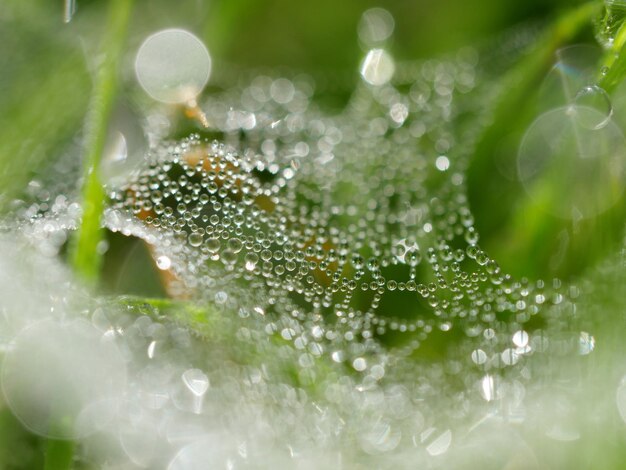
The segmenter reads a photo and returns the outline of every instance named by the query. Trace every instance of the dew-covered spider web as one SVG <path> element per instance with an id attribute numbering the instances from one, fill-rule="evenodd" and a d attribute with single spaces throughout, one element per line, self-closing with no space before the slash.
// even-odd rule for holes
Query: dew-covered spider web
<path id="1" fill-rule="evenodd" d="M 385 45 L 393 25 L 386 12 L 374 8 L 363 17 L 359 32 L 368 48 L 353 93 L 341 111 L 329 113 L 316 98 L 333 87 L 333 77 L 321 80 L 303 74 L 239 73 L 211 79 L 213 91 L 197 97 L 188 116 L 199 120 L 198 131 L 178 140 L 167 139 L 171 115 L 156 107 L 143 123 L 149 146 L 138 165 L 108 181 L 104 227 L 147 244 L 172 301 L 156 302 L 87 296 L 54 260 L 80 219 L 81 210 L 72 190 L 48 184 L 43 177 L 29 185 L 34 202 L 18 203 L 20 241 L 3 240 L 6 266 L 21 266 L 20 285 L 39 284 L 37 296 L 16 294 L 4 311 L 29 310 L 23 318 L 5 314 L 3 385 L 8 405 L 29 429 L 46 436 L 81 439 L 81 459 L 120 468 L 502 468 L 514 461 L 522 468 L 539 468 L 534 430 L 557 442 L 578 441 L 585 430 L 574 410 L 585 357 L 594 351 L 594 337 L 582 328 L 578 287 L 558 281 L 511 278 L 482 248 L 467 195 L 466 172 L 480 134 L 490 122 L 489 104 L 499 92 L 492 78 L 534 36 L 527 31 L 515 34 L 495 50 L 464 49 L 444 59 L 407 63 L 393 60 Z M 129 137 L 122 128 L 113 141 L 114 155 L 128 155 Z M 69 378 L 74 395 L 34 408 L 44 397 L 65 394 Z M 15 245 L 36 245 L 40 256 L 22 256 Z M 15 281 L 0 282 L 9 297 Z M 37 357 L 61 358 L 44 367 Z M 110 371 L 92 379 L 93 370 Z"/>

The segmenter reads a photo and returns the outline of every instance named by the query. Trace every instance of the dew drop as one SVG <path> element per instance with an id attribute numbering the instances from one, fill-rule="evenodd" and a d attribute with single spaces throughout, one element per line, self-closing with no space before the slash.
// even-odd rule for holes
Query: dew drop
<path id="1" fill-rule="evenodd" d="M 112 138 L 105 149 L 103 153 L 103 161 L 109 163 L 114 163 L 112 164 L 123 162 L 128 158 L 128 153 L 127 142 L 125 136 L 121 132 L 117 131 Z"/>
<path id="2" fill-rule="evenodd" d="M 367 54 L 361 65 L 360 72 L 364 80 L 371 85 L 377 86 L 381 86 L 389 82 L 393 76 L 395 71 L 395 62 L 388 52 L 383 49 L 372 49 Z"/>
<path id="3" fill-rule="evenodd" d="M 528 333 L 522 330 L 519 330 L 513 334 L 512 339 L 513 343 L 519 348 L 523 348 L 527 346 L 529 341 L 529 337 Z"/>
<path id="4" fill-rule="evenodd" d="M 408 117 L 409 113 L 408 109 L 406 105 L 402 103 L 394 103 L 390 109 L 389 114 L 392 120 L 398 125 L 402 125 Z"/>
<path id="5" fill-rule="evenodd" d="M 245 261 L 245 269 L 249 271 L 254 271 L 259 260 L 259 256 L 255 253 L 254 252 L 246 254 Z"/>
<path id="6" fill-rule="evenodd" d="M 495 383 L 493 375 L 485 375 L 480 382 L 480 391 L 482 396 L 485 400 L 489 402 L 495 400 Z"/>
<path id="7" fill-rule="evenodd" d="M 196 36 L 187 31 L 180 29 L 166 29 L 149 36 L 142 44 L 136 56 L 135 67 L 137 78 L 141 86 L 152 98 L 165 103 L 187 103 L 193 101 L 207 83 L 211 69 L 211 59 L 205 46 Z"/>
<path id="8" fill-rule="evenodd" d="M 64 22 L 67 23 L 71 22 L 76 10 L 76 0 L 65 0 L 64 3 Z"/>
<path id="9" fill-rule="evenodd" d="M 471 357 L 472 360 L 475 364 L 480 365 L 484 364 L 487 360 L 487 354 L 481 349 L 477 349 L 473 351 L 472 350 Z"/>
<path id="10" fill-rule="evenodd" d="M 187 369 L 182 375 L 182 379 L 187 388 L 197 397 L 202 397 L 207 391 L 209 387 L 209 380 L 205 373 L 198 369 Z"/>
<path id="11" fill-rule="evenodd" d="M 362 15 L 358 27 L 358 31 L 359 39 L 366 45 L 371 46 L 386 41 L 392 34 L 394 29 L 395 23 L 393 16 L 387 10 L 380 8 L 373 8 L 366 10 Z"/>
<path id="12" fill-rule="evenodd" d="M 201 233 L 197 232 L 192 232 L 194 233 L 189 234 L 188 239 L 190 245 L 194 247 L 199 247 L 202 243 L 203 239 L 203 235 Z"/>
<path id="13" fill-rule="evenodd" d="M 588 332 L 582 331 L 579 336 L 579 346 L 578 351 L 580 355 L 587 355 L 591 353 L 595 348 L 595 338 L 590 334 Z"/>
<path id="14" fill-rule="evenodd" d="M 215 253 L 219 251 L 221 244 L 219 239 L 217 238 L 211 238 L 207 240 L 206 244 L 207 248 L 210 252 Z"/>
<path id="15" fill-rule="evenodd" d="M 440 156 L 436 158 L 435 164 L 436 168 L 440 171 L 445 171 L 449 169 L 450 163 L 449 159 L 445 156 Z"/>
<path id="16" fill-rule="evenodd" d="M 576 95 L 574 101 L 576 107 L 573 107 L 572 110 L 581 126 L 586 128 L 595 130 L 603 128 L 610 122 L 613 111 L 611 100 L 605 90 L 596 85 L 591 85 L 583 87 Z M 599 113 L 579 112 L 580 107 L 585 107 L 595 109 Z"/>
<path id="17" fill-rule="evenodd" d="M 367 363 L 365 359 L 361 357 L 355 358 L 352 364 L 355 370 L 360 372 L 364 371 L 367 367 Z"/>
<path id="18" fill-rule="evenodd" d="M 166 270 L 170 269 L 171 265 L 172 265 L 171 260 L 168 256 L 162 255 L 157 258 L 156 262 L 157 266 L 160 270 Z"/>
<path id="19" fill-rule="evenodd" d="M 501 353 L 501 357 L 502 363 L 508 366 L 514 365 L 519 361 L 520 357 L 520 356 L 515 350 L 511 348 L 507 348 Z"/>

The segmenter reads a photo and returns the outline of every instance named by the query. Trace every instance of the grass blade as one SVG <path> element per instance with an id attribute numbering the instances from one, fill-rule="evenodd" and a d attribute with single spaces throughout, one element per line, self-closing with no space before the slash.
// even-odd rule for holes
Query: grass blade
<path id="1" fill-rule="evenodd" d="M 101 255 L 98 248 L 103 236 L 101 221 L 105 196 L 99 174 L 99 167 L 106 139 L 108 123 L 116 94 L 118 65 L 125 39 L 133 0 L 112 0 L 109 7 L 109 16 L 104 39 L 104 61 L 100 68 L 96 81 L 86 125 L 86 152 L 84 162 L 84 184 L 82 194 L 82 203 L 83 213 L 82 222 L 73 241 L 71 249 L 71 262 L 75 271 L 86 283 L 93 285 L 97 282 L 101 265 Z"/>

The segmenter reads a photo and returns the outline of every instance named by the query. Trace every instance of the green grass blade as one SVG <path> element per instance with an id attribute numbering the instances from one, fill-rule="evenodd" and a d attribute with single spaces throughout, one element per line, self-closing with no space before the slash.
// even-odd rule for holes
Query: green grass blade
<path id="1" fill-rule="evenodd" d="M 73 241 L 71 252 L 71 262 L 77 274 L 88 284 L 94 285 L 98 278 L 101 265 L 101 256 L 98 247 L 103 237 L 101 222 L 105 196 L 99 174 L 99 167 L 106 139 L 108 123 L 116 94 L 118 64 L 121 56 L 129 21 L 132 4 L 132 0 L 112 0 L 109 6 L 109 17 L 104 40 L 104 61 L 100 68 L 96 81 L 86 125 L 86 151 L 84 163 L 84 185 L 82 193 L 82 203 L 83 213 L 82 222 Z"/>
<path id="2" fill-rule="evenodd" d="M 75 445 L 75 442 L 71 440 L 59 440 L 49 439 L 47 442 L 44 470 L 67 470 L 73 468 L 73 461 Z"/>
<path id="3" fill-rule="evenodd" d="M 603 69 L 607 71 L 601 77 L 598 84 L 609 94 L 615 90 L 619 84 L 623 81 L 626 76 L 626 20 L 619 28 L 614 40 L 613 45 L 606 53 L 603 63 Z"/>

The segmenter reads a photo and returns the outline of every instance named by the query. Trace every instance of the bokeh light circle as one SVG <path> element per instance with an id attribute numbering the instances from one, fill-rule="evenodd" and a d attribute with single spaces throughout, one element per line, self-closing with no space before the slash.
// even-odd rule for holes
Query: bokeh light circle
<path id="1" fill-rule="evenodd" d="M 126 382 L 126 370 L 125 363 L 114 342 L 110 340 L 103 340 L 102 334 L 89 323 L 83 320 L 76 320 L 68 323 L 47 319 L 31 325 L 17 335 L 10 350 L 5 355 L 1 374 L 3 391 L 7 404 L 24 425 L 32 431 L 46 437 L 60 439 L 76 439 L 90 434 L 105 425 L 113 416 L 110 412 L 102 413 L 93 410 L 115 410 L 114 402 L 123 393 Z"/>
<path id="2" fill-rule="evenodd" d="M 202 41 L 190 32 L 180 29 L 166 29 L 158 32 L 148 37 L 140 47 L 136 57 L 135 68 L 137 78 L 141 86 L 150 96 L 159 101 L 172 104 L 179 103 L 187 103 L 194 100 L 207 83 L 211 70 L 211 59 L 208 51 Z"/>
<path id="3" fill-rule="evenodd" d="M 600 123 L 607 117 L 596 109 L 584 106 L 571 105 L 554 109 L 543 114 L 532 123 L 521 142 L 518 154 L 518 176 L 527 193 L 539 207 L 561 218 L 577 220 L 594 216 L 613 206 L 622 195 L 625 181 L 626 149 L 624 137 L 618 126 L 610 120 L 600 128 L 589 128 L 585 123 Z"/>

